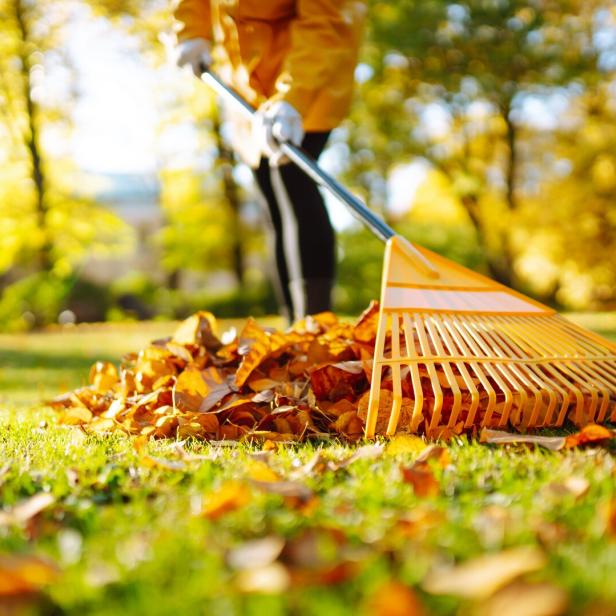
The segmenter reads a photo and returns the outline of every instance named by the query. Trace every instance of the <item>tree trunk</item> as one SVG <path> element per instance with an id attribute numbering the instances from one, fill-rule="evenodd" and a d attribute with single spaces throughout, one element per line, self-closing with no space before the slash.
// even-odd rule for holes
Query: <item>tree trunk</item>
<path id="1" fill-rule="evenodd" d="M 46 271 L 51 270 L 52 264 L 51 252 L 52 245 L 48 227 L 47 215 L 48 211 L 47 198 L 47 186 L 39 144 L 40 136 L 38 131 L 37 120 L 39 112 L 38 107 L 32 97 L 31 72 L 32 67 L 28 47 L 31 42 L 29 29 L 22 0 L 14 0 L 13 8 L 15 17 L 19 30 L 21 42 L 19 54 L 23 80 L 23 92 L 28 122 L 28 131 L 24 138 L 25 145 L 29 153 L 31 165 L 31 176 L 35 189 L 35 201 L 37 225 L 42 238 L 37 258 L 39 270 Z"/>
<path id="2" fill-rule="evenodd" d="M 238 188 L 233 176 L 234 159 L 232 151 L 223 140 L 221 133 L 221 121 L 218 112 L 213 123 L 216 136 L 216 144 L 218 151 L 218 160 L 222 175 L 223 189 L 225 197 L 231 209 L 231 234 L 229 240 L 231 244 L 232 266 L 238 285 L 242 287 L 245 277 L 245 258 L 242 237 L 241 218 L 240 214 L 241 202 Z"/>
<path id="3" fill-rule="evenodd" d="M 494 255 L 487 244 L 486 239 L 486 234 L 478 210 L 478 201 L 476 195 L 466 195 L 461 197 L 461 202 L 467 212 L 472 223 L 475 229 L 478 243 L 484 256 L 489 276 L 504 285 L 510 286 L 512 281 L 510 276 L 511 270 L 511 264 L 508 266 L 502 262 L 502 255 Z"/>
<path id="4" fill-rule="evenodd" d="M 167 274 L 166 281 L 166 285 L 168 289 L 173 290 L 179 290 L 181 283 L 181 277 L 182 273 L 181 270 L 177 268 Z"/>
<path id="5" fill-rule="evenodd" d="M 518 204 L 516 192 L 516 184 L 518 173 L 517 143 L 518 135 L 517 128 L 511 116 L 511 99 L 508 99 L 502 107 L 501 112 L 506 128 L 506 138 L 508 153 L 505 169 L 505 202 L 510 216 L 518 210 Z M 501 233 L 501 254 L 498 259 L 497 270 L 499 274 L 496 280 L 510 287 L 515 284 L 514 264 L 515 257 L 511 242 L 510 233 L 511 225 L 507 223 Z"/>

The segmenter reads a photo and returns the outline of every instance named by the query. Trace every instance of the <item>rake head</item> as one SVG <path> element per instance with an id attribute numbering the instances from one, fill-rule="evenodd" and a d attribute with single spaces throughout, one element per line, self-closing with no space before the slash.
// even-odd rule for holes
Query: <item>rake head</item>
<path id="1" fill-rule="evenodd" d="M 413 246 L 397 235 L 388 241 L 385 254 L 381 296 L 370 396 L 366 421 L 366 437 L 372 437 L 376 433 L 392 435 L 399 431 L 436 434 L 445 429 L 459 431 L 479 427 L 505 427 L 532 428 L 562 425 L 567 418 L 579 425 L 592 422 L 616 421 L 616 345 L 568 321 L 549 308 L 425 249 Z"/>

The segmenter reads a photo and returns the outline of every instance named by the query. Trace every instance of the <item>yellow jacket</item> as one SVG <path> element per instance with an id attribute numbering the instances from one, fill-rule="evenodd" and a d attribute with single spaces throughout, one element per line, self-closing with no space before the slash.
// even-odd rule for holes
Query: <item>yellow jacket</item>
<path id="1" fill-rule="evenodd" d="M 201 37 L 215 43 L 216 70 L 241 94 L 256 107 L 269 98 L 286 100 L 302 114 L 305 131 L 321 131 L 330 130 L 339 124 L 348 112 L 351 100 L 354 72 L 356 66 L 362 26 L 366 9 L 365 0 L 180 0 L 174 14 L 179 23 L 178 38 L 184 40 Z"/>

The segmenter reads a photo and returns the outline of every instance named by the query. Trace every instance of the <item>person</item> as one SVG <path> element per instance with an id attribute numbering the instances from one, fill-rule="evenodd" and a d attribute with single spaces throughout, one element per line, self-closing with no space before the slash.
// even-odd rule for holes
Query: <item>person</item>
<path id="1" fill-rule="evenodd" d="M 322 197 L 316 184 L 279 153 L 279 141 L 288 141 L 301 146 L 315 159 L 322 153 L 331 132 L 344 118 L 349 111 L 361 32 L 366 10 L 365 0 L 179 0 L 174 12 L 177 23 L 177 65 L 190 66 L 197 77 L 213 63 L 216 72 L 257 109 L 248 132 L 242 133 L 240 122 L 236 122 L 236 148 L 253 169 L 257 185 L 266 204 L 273 238 L 276 273 L 274 284 L 281 310 L 290 320 L 331 309 L 335 267 L 335 235 Z"/>

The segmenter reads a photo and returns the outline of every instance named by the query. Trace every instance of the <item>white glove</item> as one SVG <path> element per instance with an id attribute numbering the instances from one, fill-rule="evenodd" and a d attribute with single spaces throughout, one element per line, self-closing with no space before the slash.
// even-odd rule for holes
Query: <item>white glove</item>
<path id="1" fill-rule="evenodd" d="M 292 105 L 284 101 L 267 102 L 261 106 L 255 114 L 253 122 L 253 134 L 261 150 L 270 160 L 271 165 L 283 164 L 286 160 L 280 149 L 280 143 L 289 142 L 295 145 L 300 145 L 304 135 L 303 123 L 301 115 Z"/>
<path id="2" fill-rule="evenodd" d="M 195 38 L 179 42 L 176 48 L 176 63 L 179 67 L 190 66 L 193 72 L 196 76 L 200 77 L 203 72 L 208 69 L 212 62 L 211 49 L 211 45 L 206 39 L 200 38 Z"/>

